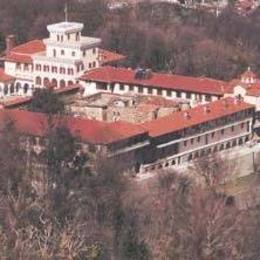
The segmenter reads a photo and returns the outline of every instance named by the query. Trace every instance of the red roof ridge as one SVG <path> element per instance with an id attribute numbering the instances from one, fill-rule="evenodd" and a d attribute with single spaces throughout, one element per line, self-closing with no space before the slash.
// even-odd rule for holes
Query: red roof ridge
<path id="1" fill-rule="evenodd" d="M 184 111 L 176 112 L 170 115 L 157 119 L 143 123 L 142 126 L 149 131 L 149 135 L 154 137 L 167 134 L 181 130 L 202 123 L 216 119 L 220 117 L 226 116 L 249 108 L 253 108 L 254 106 L 232 97 L 226 97 L 228 98 L 218 100 L 213 102 L 195 107 Z M 209 112 L 205 114 L 205 108 L 207 108 Z M 190 117 L 186 117 L 187 114 Z"/>
<path id="2" fill-rule="evenodd" d="M 39 52 L 46 50 L 44 49 L 46 48 L 44 42 L 43 44 L 43 40 L 35 39 L 30 41 L 29 41 L 16 46 L 12 49 L 11 50 L 12 53 L 21 54 L 19 55 L 33 54 Z M 32 48 L 29 48 L 30 47 Z"/>
<path id="3" fill-rule="evenodd" d="M 110 123 L 89 119 L 78 118 L 67 116 L 54 116 L 54 122 L 58 124 L 65 125 L 70 130 L 71 134 L 75 136 L 88 143 L 97 144 L 106 144 L 115 143 L 128 138 L 147 133 L 141 126 L 122 121 Z M 15 126 L 17 130 L 24 134 L 44 137 L 47 133 L 48 128 L 48 124 L 47 115 L 37 112 L 33 112 L 25 110 L 13 109 L 12 110 L 6 109 L 0 109 L 0 127 L 4 127 L 5 119 L 9 118 L 14 121 Z"/>
<path id="4" fill-rule="evenodd" d="M 151 77 L 147 79 L 135 79 L 135 70 L 131 69 L 123 68 L 117 68 L 109 66 L 105 66 L 97 69 L 85 72 L 80 78 L 80 79 L 84 80 L 104 82 L 109 83 L 120 83 L 141 85 L 147 87 L 159 87 L 169 89 L 173 89 L 179 91 L 187 91 L 196 93 L 211 94 L 218 95 L 222 96 L 228 86 L 228 82 L 213 79 L 187 76 L 167 73 L 161 73 L 153 72 Z"/>

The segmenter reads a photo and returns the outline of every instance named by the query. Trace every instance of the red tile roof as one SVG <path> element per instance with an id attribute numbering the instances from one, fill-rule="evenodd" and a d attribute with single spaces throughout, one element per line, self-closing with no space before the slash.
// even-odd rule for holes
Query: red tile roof
<path id="1" fill-rule="evenodd" d="M 3 68 L 0 68 L 0 82 L 6 82 L 14 80 L 14 77 L 11 76 L 6 74 Z"/>
<path id="2" fill-rule="evenodd" d="M 247 95 L 250 96 L 259 97 L 260 95 L 260 83 L 256 84 L 258 83 L 250 85 L 246 88 Z"/>
<path id="3" fill-rule="evenodd" d="M 234 98 L 226 98 L 224 99 L 218 100 L 205 105 L 198 106 L 194 108 L 185 111 L 177 112 L 168 116 L 164 117 L 142 124 L 145 129 L 149 131 L 149 135 L 153 137 L 157 137 L 163 135 L 171 133 L 187 128 L 209 121 L 213 120 L 230 115 L 234 113 L 254 107 L 254 106 L 241 101 L 234 102 L 237 100 Z M 207 107 L 209 112 L 204 111 Z"/>
<path id="4" fill-rule="evenodd" d="M 125 59 L 126 57 L 123 55 L 117 53 L 102 49 L 99 49 L 100 54 L 99 52 L 101 63 L 101 65 L 111 64 L 111 63 L 120 61 Z"/>
<path id="5" fill-rule="evenodd" d="M 82 80 L 91 81 L 110 83 L 121 83 L 138 85 L 148 87 L 154 87 L 181 91 L 185 91 L 195 93 L 201 93 L 206 94 L 217 95 L 221 96 L 225 93 L 225 89 L 229 86 L 227 82 L 206 78 L 199 77 L 201 78 L 169 74 L 157 73 L 152 73 L 151 78 L 147 79 L 135 79 L 135 71 L 131 69 L 120 68 L 116 68 L 109 66 L 104 67 L 100 68 L 94 70 L 88 71 L 81 77 Z"/>
<path id="6" fill-rule="evenodd" d="M 120 121 L 112 123 L 107 123 L 99 121 L 86 119 L 82 119 L 70 117 L 57 117 L 53 120 L 55 120 L 57 124 L 60 123 L 68 128 L 72 134 L 80 138 L 84 142 L 95 144 L 108 144 L 113 143 L 146 133 L 146 131 L 140 126 Z M 42 137 L 46 135 L 48 127 L 47 118 L 45 114 L 41 113 L 37 113 L 24 110 L 16 110 L 0 109 L 0 128 L 3 127 L 7 119 L 11 119 L 14 123 L 15 127 L 20 133 L 35 136 L 40 136 Z"/>
<path id="7" fill-rule="evenodd" d="M 13 48 L 10 52 L 5 58 L 6 61 L 16 62 L 27 63 L 32 63 L 32 58 L 31 56 L 36 53 L 45 51 L 46 49 L 46 47 L 42 40 L 33 40 L 28 42 L 17 46 Z"/>
<path id="8" fill-rule="evenodd" d="M 45 51 L 46 47 L 42 40 L 34 40 L 27 42 L 23 44 L 17 46 L 12 49 L 11 52 L 19 54 L 34 54 L 36 53 Z"/>

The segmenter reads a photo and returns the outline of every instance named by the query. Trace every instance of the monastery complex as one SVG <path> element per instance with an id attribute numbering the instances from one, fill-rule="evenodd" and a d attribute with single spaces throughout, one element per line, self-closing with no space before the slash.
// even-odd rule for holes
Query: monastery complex
<path id="1" fill-rule="evenodd" d="M 30 112 L 23 108 L 24 103 L 30 102 L 36 89 L 52 88 L 57 94 L 62 94 L 65 98 L 66 104 L 72 112 L 71 116 L 58 118 L 79 140 L 80 149 L 89 153 L 103 153 L 109 158 L 115 158 L 119 161 L 126 162 L 125 169 L 137 173 L 143 173 L 176 166 L 204 156 L 247 144 L 259 131 L 260 123 L 259 119 L 260 103 L 260 81 L 250 68 L 237 79 L 228 82 L 202 77 L 192 77 L 172 74 L 156 73 L 149 69 L 137 68 L 131 69 L 122 67 L 125 56 L 101 48 L 101 40 L 97 38 L 82 36 L 83 24 L 74 22 L 63 22 L 47 26 L 49 38 L 41 40 L 35 40 L 16 46 L 14 36 L 7 36 L 7 49 L 3 58 L 4 66 L 0 70 L 0 97 L 3 105 L 0 111 L 0 124 L 2 128 L 6 117 L 12 119 L 16 128 L 21 134 L 22 143 L 26 142 L 31 144 L 29 148 L 39 156 L 44 149 L 46 138 L 47 118 L 45 114 Z"/>

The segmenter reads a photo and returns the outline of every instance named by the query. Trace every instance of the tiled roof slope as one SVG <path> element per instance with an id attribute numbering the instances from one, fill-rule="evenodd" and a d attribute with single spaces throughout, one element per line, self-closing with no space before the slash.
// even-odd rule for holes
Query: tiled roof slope
<path id="1" fill-rule="evenodd" d="M 186 76 L 158 73 L 152 73 L 152 76 L 148 79 L 135 79 L 135 71 L 131 69 L 121 68 L 117 68 L 109 66 L 105 66 L 94 70 L 88 71 L 81 77 L 82 80 L 91 81 L 103 82 L 108 83 L 119 83 L 132 84 L 139 85 L 147 87 L 156 87 L 174 90 L 185 91 L 195 93 L 199 93 L 217 95 L 222 96 L 228 86 L 227 82 L 206 78 L 198 77 L 200 78 Z"/>
<path id="2" fill-rule="evenodd" d="M 234 98 L 228 98 L 218 100 L 205 105 L 201 105 L 191 109 L 185 111 L 177 112 L 168 116 L 142 124 L 142 125 L 149 133 L 150 137 L 156 137 L 178 131 L 187 128 L 209 121 L 213 120 L 233 114 L 237 112 L 245 110 L 254 107 L 254 106 L 238 100 Z"/>
<path id="3" fill-rule="evenodd" d="M 4 70 L 5 69 L 0 68 L 0 82 L 6 82 L 14 80 L 15 79 L 11 76 L 6 74 Z"/>
<path id="4" fill-rule="evenodd" d="M 73 135 L 78 137 L 84 142 L 95 144 L 99 144 L 104 145 L 114 143 L 120 141 L 146 133 L 146 131 L 140 126 L 120 121 L 112 123 L 107 123 L 94 120 L 74 118 L 72 117 L 57 117 L 53 120 L 57 125 L 60 123 L 68 128 Z M 48 126 L 47 116 L 42 113 L 37 113 L 24 110 L 14 110 L 2 109 L 0 112 L 0 128 L 4 127 L 6 120 L 10 120 L 14 122 L 15 127 L 19 133 L 24 134 L 35 136 L 39 136 L 43 137 L 47 134 Z"/>
<path id="5" fill-rule="evenodd" d="M 32 57 L 31 57 L 33 54 L 45 51 L 46 47 L 42 40 L 33 40 L 28 42 L 17 46 L 13 48 L 10 52 L 5 58 L 6 61 L 16 62 L 27 63 L 32 63 Z"/>
<path id="6" fill-rule="evenodd" d="M 46 50 L 46 47 L 42 40 L 33 40 L 17 46 L 13 48 L 10 52 L 5 58 L 6 61 L 16 62 L 27 63 L 32 63 L 32 58 L 31 56 L 36 53 L 43 52 Z M 107 50 L 101 49 L 100 50 L 100 54 L 101 64 L 107 64 L 125 59 L 125 56 Z"/>

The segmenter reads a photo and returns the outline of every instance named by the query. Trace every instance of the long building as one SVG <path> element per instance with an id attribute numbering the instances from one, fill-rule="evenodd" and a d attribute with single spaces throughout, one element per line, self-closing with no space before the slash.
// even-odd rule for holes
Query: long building
<path id="1" fill-rule="evenodd" d="M 118 94 L 133 93 L 141 95 L 156 95 L 171 99 L 179 98 L 183 99 L 187 99 L 193 102 L 194 104 L 214 101 L 222 98 L 228 89 L 228 83 L 226 82 L 203 77 L 191 77 L 171 74 L 155 73 L 150 70 L 139 69 L 135 70 L 123 68 L 117 68 L 109 66 L 104 67 L 85 72 L 83 76 L 80 77 L 81 83 L 85 90 L 84 93 L 85 96 L 97 93 L 101 91 L 105 91 Z"/>
<path id="2" fill-rule="evenodd" d="M 136 172 L 149 172 L 158 169 L 172 167 L 205 155 L 241 145 L 250 140 L 252 133 L 252 127 L 254 112 L 254 106 L 246 103 L 240 99 L 234 98 L 228 98 L 219 100 L 184 111 L 174 113 L 171 115 L 150 121 L 142 124 L 132 124 L 120 121 L 109 123 L 94 120 L 84 119 L 80 119 L 71 117 L 55 118 L 56 124 L 66 126 L 69 130 L 77 139 L 82 151 L 95 154 L 101 153 L 107 157 L 116 159 L 118 163 L 124 165 L 125 169 Z M 6 120 L 12 120 L 16 129 L 20 133 L 22 142 L 28 144 L 30 149 L 39 157 L 44 149 L 44 144 L 46 141 L 46 134 L 48 131 L 48 121 L 46 115 L 39 113 L 35 113 L 23 110 L 14 110 L 2 109 L 0 112 L 0 128 L 4 127 Z"/>

